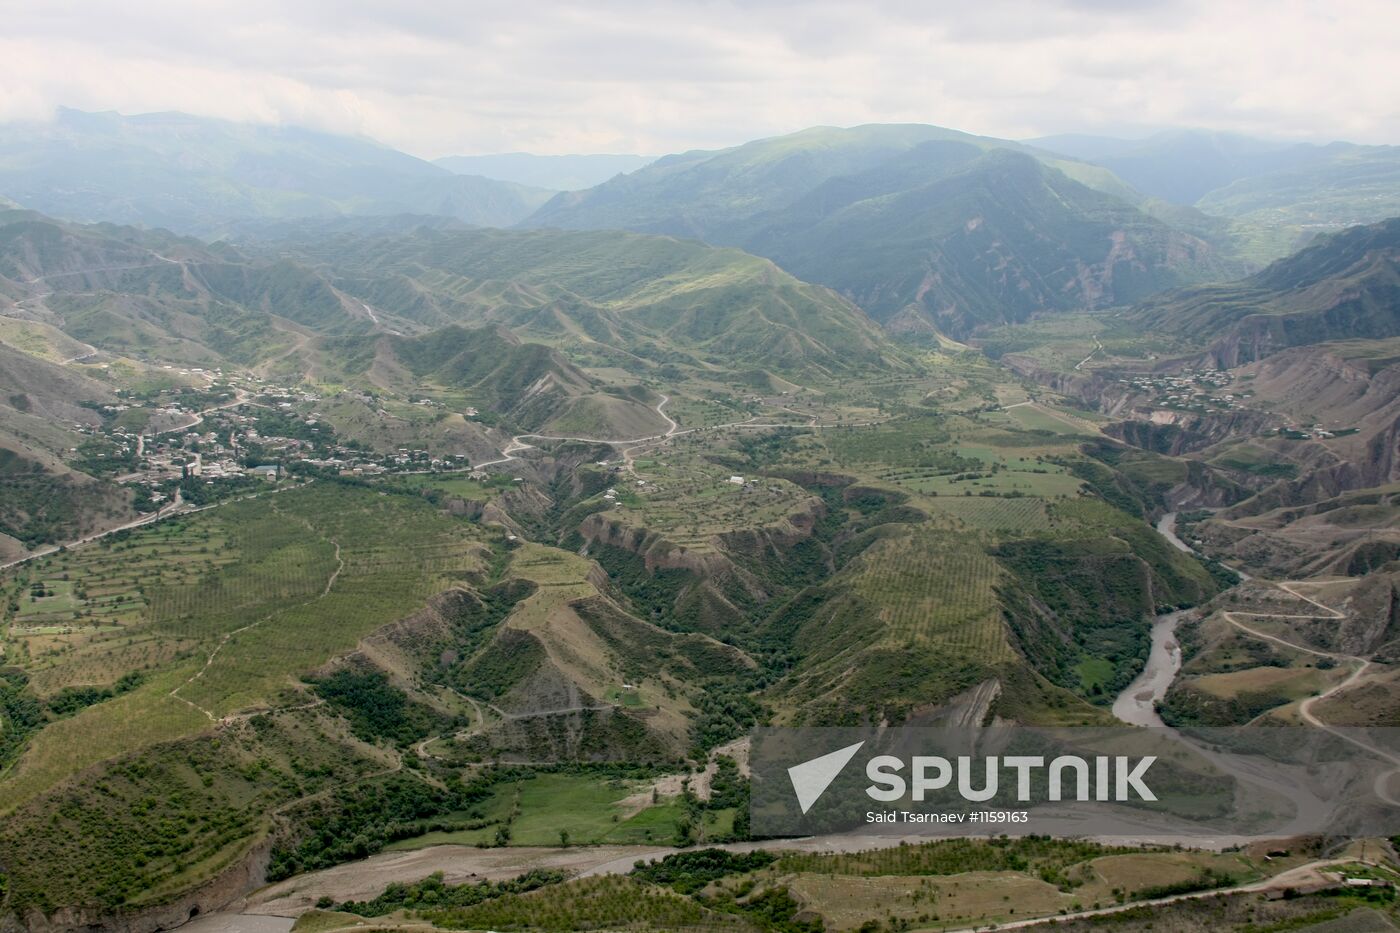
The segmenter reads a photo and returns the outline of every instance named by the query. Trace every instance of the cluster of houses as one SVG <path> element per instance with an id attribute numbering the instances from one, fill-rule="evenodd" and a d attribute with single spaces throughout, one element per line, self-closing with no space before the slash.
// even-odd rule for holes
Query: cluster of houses
<path id="1" fill-rule="evenodd" d="M 1151 396 L 1155 404 L 1162 408 L 1200 411 L 1208 414 L 1244 409 L 1243 401 L 1251 392 L 1232 392 L 1220 391 L 1231 386 L 1234 380 L 1229 371 L 1187 369 L 1178 374 L 1139 374 L 1122 378 L 1118 381 L 1139 393 Z"/>
<path id="2" fill-rule="evenodd" d="M 385 473 L 464 469 L 466 455 L 435 456 L 425 449 L 402 447 L 389 454 L 373 453 L 335 443 L 331 434 L 325 440 L 283 436 L 266 430 L 261 412 L 276 412 L 279 425 L 292 419 L 313 430 L 323 421 L 320 411 L 298 416 L 298 404 L 317 403 L 321 397 L 303 390 L 274 385 L 250 376 L 243 387 L 259 400 L 240 408 L 216 408 L 200 413 L 172 403 L 156 409 L 150 422 L 158 427 L 142 434 L 117 427 L 103 432 L 88 428 L 89 435 L 103 433 L 121 456 L 138 455 L 136 470 L 117 478 L 120 482 L 146 485 L 154 489 L 195 475 L 211 485 L 222 478 L 253 477 L 273 482 L 282 477 L 286 463 L 297 462 L 351 476 L 371 476 Z M 160 432 L 160 423 L 177 423 L 197 422 L 202 430 Z M 120 403 L 104 406 L 111 417 L 136 406 Z M 152 491 L 151 500 L 159 503 L 169 498 L 164 492 Z M 216 371 L 190 369 L 179 372 L 214 376 Z M 248 464 L 250 454 L 263 463 Z"/>
<path id="3" fill-rule="evenodd" d="M 1277 433 L 1287 438 L 1295 440 L 1324 440 L 1334 438 L 1346 434 L 1356 433 L 1356 429 L 1329 430 L 1324 428 L 1319 424 L 1315 423 L 1303 426 L 1289 425 L 1279 429 Z"/>

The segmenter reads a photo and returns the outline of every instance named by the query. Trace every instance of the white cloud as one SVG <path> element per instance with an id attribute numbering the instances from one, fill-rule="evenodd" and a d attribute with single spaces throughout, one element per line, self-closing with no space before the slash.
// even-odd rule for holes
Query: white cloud
<path id="1" fill-rule="evenodd" d="M 1327 4 L 1297 0 L 1125 2 L 1121 0 L 979 0 L 977 4 L 855 0 L 669 0 L 578 3 L 555 0 L 445 4 L 431 0 L 377 2 L 189 0 L 180 4 L 117 0 L 39 4 L 2 1 L 6 29 L 0 40 L 0 119 L 35 118 L 59 105 L 130 112 L 171 109 L 241 120 L 294 123 L 369 135 L 422 156 L 510 150 L 663 152 L 723 145 L 812 125 L 899 121 L 938 123 L 985 134 L 1011 137 L 1145 125 L 1202 126 L 1281 137 L 1400 142 L 1400 72 L 1392 61 L 1400 11 L 1390 0 L 1357 0 Z"/>

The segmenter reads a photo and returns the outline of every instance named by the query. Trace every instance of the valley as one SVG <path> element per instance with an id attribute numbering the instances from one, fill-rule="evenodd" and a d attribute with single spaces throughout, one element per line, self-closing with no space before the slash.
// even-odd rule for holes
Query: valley
<path id="1" fill-rule="evenodd" d="M 962 726 L 1309 727 L 1379 753 L 1348 730 L 1394 727 L 1400 687 L 1400 433 L 1395 220 L 1346 228 L 1260 267 L 1259 244 L 1289 239 L 1243 206 L 1224 217 L 1162 207 L 1098 164 L 1041 147 L 921 126 L 829 128 L 655 160 L 585 190 L 550 196 L 314 135 L 299 151 L 298 172 L 328 172 L 305 213 L 277 208 L 253 172 L 220 208 L 197 171 L 167 181 L 183 198 L 158 214 L 103 207 L 110 191 L 82 195 L 100 224 L 56 195 L 0 216 L 0 930 L 163 929 L 277 916 L 300 929 L 725 929 L 767 931 L 962 929 L 1043 921 L 1121 923 L 1186 902 L 1231 918 L 1248 902 L 1277 930 L 1330 910 L 1394 912 L 1391 840 L 1223 834 L 1211 840 L 983 835 L 933 841 L 887 833 L 753 839 L 748 739 L 756 727 Z M 101 122 L 95 134 L 144 165 L 170 145 L 166 124 Z M 245 144 L 197 121 L 181 130 L 212 153 Z M 413 215 L 438 186 L 487 201 Z M 258 144 L 285 155 L 286 135 L 268 129 Z"/>

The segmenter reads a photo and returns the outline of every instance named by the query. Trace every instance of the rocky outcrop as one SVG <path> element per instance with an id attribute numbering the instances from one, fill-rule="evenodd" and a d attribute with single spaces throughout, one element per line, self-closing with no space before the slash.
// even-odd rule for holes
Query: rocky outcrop
<path id="1" fill-rule="evenodd" d="M 1235 411 L 1219 413 L 1204 413 L 1159 409 L 1153 409 L 1131 419 L 1112 423 L 1104 427 L 1103 432 L 1138 448 L 1169 456 L 1183 456 L 1197 452 L 1233 437 L 1252 436 L 1277 426 L 1278 418 L 1264 413 L 1249 411 Z"/>
<path id="2" fill-rule="evenodd" d="M 1000 362 L 1017 375 L 1062 395 L 1096 405 L 1103 400 L 1111 385 L 1110 381 L 1095 373 L 1067 372 L 1046 367 L 1033 358 L 1009 352 L 1000 358 Z M 1111 397 L 1116 400 L 1121 393 L 1115 392 Z"/>

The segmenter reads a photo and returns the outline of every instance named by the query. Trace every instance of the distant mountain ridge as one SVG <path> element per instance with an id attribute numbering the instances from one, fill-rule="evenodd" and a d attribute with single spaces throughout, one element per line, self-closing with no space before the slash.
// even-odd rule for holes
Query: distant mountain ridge
<path id="1" fill-rule="evenodd" d="M 1104 166 L 1145 194 L 1179 204 L 1194 204 L 1209 192 L 1243 177 L 1260 174 L 1307 160 L 1316 147 L 1305 144 L 1274 142 L 1236 134 L 1191 130 L 1171 130 L 1138 139 L 1069 134 L 1027 140 L 1027 144 Z"/>
<path id="2" fill-rule="evenodd" d="M 637 170 L 655 161 L 654 157 L 629 154 L 540 155 L 522 152 L 468 156 L 449 156 L 434 160 L 434 164 L 460 174 L 473 175 L 535 187 L 563 191 L 576 190 L 593 187 L 621 174 Z"/>
<path id="3" fill-rule="evenodd" d="M 219 235 L 227 224 L 243 220 L 413 213 L 450 216 L 470 224 L 504 226 L 522 219 L 547 199 L 550 192 L 489 179 L 460 175 L 368 140 L 298 128 L 239 124 L 173 112 L 129 116 L 61 109 L 52 121 L 0 125 L 0 195 L 45 214 L 83 222 L 103 221 L 163 228 L 206 236 Z"/>
<path id="4" fill-rule="evenodd" d="M 1293 225 L 1306 229 L 1327 229 L 1377 221 L 1400 214 L 1400 147 L 1333 142 L 1323 145 L 1262 140 L 1236 134 L 1199 130 L 1174 130 L 1135 140 L 1069 134 L 1029 140 L 1029 144 L 1101 165 L 1147 195 L 1182 205 L 1192 205 L 1209 214 L 1266 226 Z"/>

